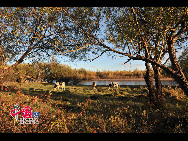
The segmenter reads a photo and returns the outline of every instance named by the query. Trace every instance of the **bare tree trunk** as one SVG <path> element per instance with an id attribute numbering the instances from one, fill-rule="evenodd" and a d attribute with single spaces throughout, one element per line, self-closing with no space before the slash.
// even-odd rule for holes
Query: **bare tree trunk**
<path id="1" fill-rule="evenodd" d="M 162 84 L 160 78 L 159 66 L 158 68 L 157 66 L 152 64 L 152 66 L 154 71 L 154 75 L 156 90 L 155 97 L 158 104 L 158 105 L 162 104 L 163 100 L 162 89 Z"/>
<path id="2" fill-rule="evenodd" d="M 146 70 L 145 81 L 147 85 L 149 92 L 149 96 L 148 94 L 150 101 L 150 108 L 152 105 L 152 107 L 154 106 L 155 108 L 160 106 L 160 105 L 158 97 L 158 93 L 160 96 L 160 92 L 162 95 L 162 90 L 161 83 L 159 77 L 159 68 L 156 66 L 152 64 L 153 68 L 153 69 L 156 74 L 154 75 L 156 83 L 156 88 L 155 88 L 153 84 L 152 73 L 150 66 L 149 61 L 147 61 L 145 62 Z M 148 47 L 146 41 L 145 43 L 145 56 L 146 58 L 150 58 Z M 157 90 L 155 89 L 157 88 Z"/>
<path id="3" fill-rule="evenodd" d="M 188 83 L 186 78 L 182 71 L 182 69 L 179 73 L 168 67 L 167 67 L 164 65 L 160 63 L 155 61 L 156 60 L 151 59 L 138 55 L 135 57 L 122 53 L 120 53 L 117 51 L 116 51 L 117 53 L 127 56 L 131 59 L 136 60 L 142 60 L 146 62 L 148 61 L 149 63 L 154 64 L 158 67 L 163 68 L 161 69 L 165 70 L 165 72 L 171 75 L 179 85 L 180 87 L 184 92 L 187 97 L 188 95 Z"/>
<path id="4" fill-rule="evenodd" d="M 150 106 L 154 104 L 155 106 L 155 90 L 153 86 L 152 75 L 151 69 L 149 63 L 150 62 L 147 62 L 145 63 L 146 67 L 146 75 L 144 77 L 146 84 L 148 88 L 149 92 L 148 96 L 150 101 Z"/>
<path id="5" fill-rule="evenodd" d="M 178 73 L 180 74 L 172 74 L 172 76 L 179 85 L 180 88 L 184 91 L 185 95 L 187 95 L 188 97 L 188 83 L 184 75 L 185 74 Z"/>
<path id="6" fill-rule="evenodd" d="M 175 40 L 172 38 L 172 34 L 168 39 L 167 43 L 168 45 L 168 51 L 170 60 L 172 64 L 172 69 L 173 69 L 175 73 L 172 74 L 173 77 L 178 83 L 180 87 L 184 92 L 187 96 L 188 94 L 188 83 L 186 78 L 181 68 L 176 56 L 174 45 Z"/>

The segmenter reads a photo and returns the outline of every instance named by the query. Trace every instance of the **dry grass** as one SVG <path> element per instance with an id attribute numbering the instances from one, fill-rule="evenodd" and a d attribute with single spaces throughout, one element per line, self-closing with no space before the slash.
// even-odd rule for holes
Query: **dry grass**
<path id="1" fill-rule="evenodd" d="M 92 87 L 88 86 L 66 86 L 66 92 L 56 91 L 52 91 L 50 95 L 49 91 L 54 89 L 52 84 L 33 83 L 31 84 L 24 84 L 20 91 L 18 83 L 13 83 L 6 86 L 3 91 L 0 92 L 0 132 L 5 133 L 72 133 L 143 133 L 147 133 L 160 132 L 164 133 L 168 132 L 173 133 L 187 133 L 187 122 L 186 117 L 187 111 L 187 107 L 186 103 L 187 99 L 182 93 L 181 89 L 172 90 L 164 89 L 164 93 L 168 94 L 176 93 L 176 96 L 172 95 L 166 96 L 165 102 L 160 109 L 150 110 L 146 96 L 147 90 L 145 87 L 136 88 L 122 87 L 118 91 L 114 90 L 109 90 L 105 87 L 98 87 L 98 90 L 92 90 Z M 39 120 L 39 125 L 28 124 L 22 125 L 15 121 L 13 117 L 9 114 L 12 109 L 15 102 L 22 108 L 29 106 L 35 111 L 39 112 L 40 117 Z"/>

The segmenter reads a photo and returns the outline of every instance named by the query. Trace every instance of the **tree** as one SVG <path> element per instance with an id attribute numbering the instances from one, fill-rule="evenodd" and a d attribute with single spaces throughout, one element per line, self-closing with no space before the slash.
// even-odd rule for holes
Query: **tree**
<path id="1" fill-rule="evenodd" d="M 68 11 L 64 9 L 65 13 L 70 17 L 71 21 L 75 23 L 81 29 L 85 36 L 99 46 L 96 50 L 99 55 L 93 59 L 100 57 L 104 53 L 111 52 L 119 54 L 119 55 L 128 56 L 129 58 L 127 62 L 131 60 L 141 60 L 146 62 L 146 68 L 148 72 L 145 77 L 149 88 L 151 85 L 151 94 L 154 89 L 150 80 L 151 76 L 150 65 L 151 64 L 156 75 L 155 76 L 156 86 L 157 90 L 156 94 L 161 94 L 161 84 L 159 76 L 159 68 L 163 69 L 175 79 L 186 95 L 188 95 L 188 84 L 186 79 L 181 69 L 176 57 L 176 51 L 180 48 L 180 44 L 186 41 L 187 33 L 187 8 L 182 7 L 180 8 L 169 7 L 163 8 L 152 8 L 154 7 L 146 8 L 116 8 L 103 8 L 103 12 L 105 16 L 106 30 L 105 35 L 102 40 L 99 36 L 88 33 L 87 29 L 83 28 L 81 24 L 70 15 Z M 165 65 L 168 60 L 170 60 L 172 64 L 172 69 Z M 114 47 L 109 46 L 104 43 L 104 40 L 114 44 Z M 169 54 L 169 58 L 163 64 L 164 56 Z"/>
<path id="2" fill-rule="evenodd" d="M 29 59 L 34 62 L 38 61 L 42 61 L 47 59 L 53 55 L 61 55 L 68 56 L 72 59 L 78 56 L 82 50 L 85 52 L 90 49 L 85 48 L 91 45 L 89 41 L 85 37 L 77 26 L 71 23 L 69 15 L 63 11 L 64 9 L 69 10 L 69 14 L 73 15 L 73 17 L 81 23 L 82 23 L 84 28 L 88 28 L 88 33 L 94 34 L 99 28 L 99 15 L 95 15 L 92 8 L 78 8 L 80 7 L 72 8 L 46 7 L 9 7 L 2 7 L 0 10 L 0 22 L 1 26 L 0 33 L 0 59 L 2 87 L 3 87 L 3 80 L 4 76 L 10 73 L 16 66 L 24 61 L 24 60 Z M 13 64 L 9 67 L 5 67 L 7 62 Z M 78 15 L 82 15 L 82 18 L 76 19 Z M 68 54 L 72 52 L 76 52 L 73 54 Z M 84 58 L 83 54 L 80 59 Z"/>
<path id="3" fill-rule="evenodd" d="M 150 64 L 151 64 L 156 75 L 154 76 L 156 82 L 157 93 L 161 93 L 161 85 L 159 77 L 159 68 L 163 69 L 175 79 L 186 95 L 188 95 L 188 83 L 185 77 L 177 60 L 176 53 L 177 50 L 180 49 L 180 44 L 186 41 L 187 37 L 187 23 L 188 17 L 187 12 L 187 8 L 177 8 L 171 7 L 161 8 L 145 7 L 147 8 L 105 8 L 104 11 L 106 15 L 107 31 L 105 39 L 114 44 L 114 47 L 110 47 L 105 44 L 97 39 L 97 37 L 91 36 L 97 40 L 99 45 L 101 45 L 105 50 L 101 53 L 105 52 L 110 51 L 129 57 L 128 61 L 133 60 L 142 60 L 146 62 L 146 68 L 148 71 L 146 79 L 149 83 L 150 73 Z M 172 64 L 172 69 L 165 65 L 169 59 Z M 163 64 L 164 56 L 168 54 L 169 58 Z M 151 83 L 147 84 L 152 85 Z"/>
<path id="4" fill-rule="evenodd" d="M 132 8 L 106 8 L 105 11 L 107 19 L 107 36 L 106 40 L 114 44 L 114 49 L 100 42 L 100 45 L 110 51 L 129 57 L 128 61 L 133 60 L 142 60 L 146 62 L 146 69 L 147 69 L 145 78 L 149 91 L 150 97 L 158 97 L 160 103 L 159 97 L 162 93 L 162 87 L 159 76 L 159 68 L 164 69 L 167 73 L 171 74 L 173 78 L 177 81 L 182 89 L 187 96 L 188 94 L 188 83 L 181 69 L 176 57 L 176 51 L 180 48 L 180 44 L 186 41 L 187 37 L 187 22 L 188 18 L 187 14 L 188 10 L 187 8 L 167 8 L 152 8 L 154 7 L 146 8 Z M 152 65 L 154 72 L 154 76 L 156 84 L 156 91 L 152 85 L 150 64 Z M 172 68 L 165 66 L 165 64 L 169 59 L 172 64 Z M 162 61 L 167 53 L 169 57 L 163 65 Z"/>
<path id="5" fill-rule="evenodd" d="M 180 57 L 178 58 L 178 62 L 179 62 L 183 72 L 184 73 L 186 78 L 188 79 L 188 48 L 185 48 L 185 49 L 182 53 Z"/>
<path id="6" fill-rule="evenodd" d="M 126 62 L 133 60 L 141 60 L 146 62 L 146 68 L 148 72 L 145 78 L 149 82 L 151 70 L 151 66 L 157 75 L 155 76 L 156 86 L 157 93 L 161 93 L 161 85 L 159 77 L 159 68 L 163 69 L 175 79 L 187 96 L 188 94 L 188 83 L 177 60 L 175 52 L 179 49 L 179 45 L 185 41 L 187 37 L 187 8 L 182 7 L 178 8 L 171 7 L 159 8 L 148 7 L 142 8 L 115 8 L 89 8 L 85 7 L 67 8 L 52 8 L 0 8 L 1 15 L 0 20 L 2 26 L 1 39 L 2 54 L 8 55 L 8 58 L 14 58 L 15 62 L 14 66 L 24 61 L 24 58 L 31 57 L 46 58 L 46 55 L 64 55 L 69 56 L 72 60 L 76 59 L 83 60 L 93 60 L 105 53 L 112 56 L 118 54 L 129 58 Z M 106 27 L 104 35 L 102 37 L 100 27 L 101 23 L 105 29 Z M 168 60 L 172 63 L 172 69 L 165 65 Z M 169 58 L 163 64 L 164 56 L 169 54 Z M 113 43 L 113 46 L 109 46 L 105 42 Z M 97 57 L 91 58 L 92 53 Z M 8 50 L 9 54 L 5 54 L 6 50 Z M 151 86 L 152 91 L 155 87 Z M 24 52 L 21 54 L 18 52 Z"/>
<path id="7" fill-rule="evenodd" d="M 88 28 L 87 32 L 92 34 L 96 32 L 99 28 L 99 16 L 94 13 L 92 8 L 78 8 L 80 7 L 72 8 L 65 8 L 51 7 L 53 8 L 43 7 L 34 8 L 30 7 L 28 8 L 16 7 L 4 7 L 0 9 L 0 13 L 1 33 L 0 31 L 1 62 L 3 62 L 6 55 L 7 62 L 13 63 L 12 67 L 14 67 L 21 63 L 26 59 L 33 59 L 33 61 L 40 60 L 44 60 L 50 56 L 59 54 L 68 55 L 69 52 L 75 51 L 75 54 L 69 54 L 71 58 L 75 58 L 80 53 L 79 50 L 87 51 L 87 46 L 90 46 L 90 41 L 87 40 L 78 27 L 70 22 L 70 18 L 68 14 L 64 12 L 63 13 L 63 9 L 69 10 L 69 14 L 70 14 L 83 25 L 83 28 Z M 82 18 L 80 19 L 79 15 L 82 15 Z M 84 57 L 82 55 L 82 60 Z"/>

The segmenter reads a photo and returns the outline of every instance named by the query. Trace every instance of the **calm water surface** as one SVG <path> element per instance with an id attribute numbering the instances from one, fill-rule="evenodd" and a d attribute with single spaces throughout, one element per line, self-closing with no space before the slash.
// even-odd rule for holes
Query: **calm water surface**
<path id="1" fill-rule="evenodd" d="M 82 81 L 77 84 L 80 85 L 92 85 L 93 82 L 96 82 L 96 85 L 107 85 L 111 82 L 114 81 L 112 80 L 85 80 L 87 81 Z M 128 80 L 114 80 L 115 83 L 116 82 L 118 82 L 120 86 L 121 85 L 146 85 L 145 81 L 143 80 L 139 81 L 131 80 L 132 81 Z M 169 81 L 162 81 L 162 85 L 173 86 L 177 86 L 175 85 L 179 86 L 178 85 L 175 81 L 171 80 L 167 80 Z M 155 83 L 154 81 L 153 83 Z"/>

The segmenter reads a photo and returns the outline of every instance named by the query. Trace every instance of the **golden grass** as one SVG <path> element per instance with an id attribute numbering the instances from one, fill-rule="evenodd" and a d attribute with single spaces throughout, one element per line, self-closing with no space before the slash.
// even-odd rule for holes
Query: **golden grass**
<path id="1" fill-rule="evenodd" d="M 0 132 L 3 133 L 72 133 L 150 133 L 157 132 L 164 133 L 168 132 L 173 133 L 187 133 L 187 123 L 186 119 L 187 109 L 187 98 L 182 93 L 181 89 L 171 90 L 164 89 L 164 93 L 173 93 L 165 99 L 164 105 L 162 105 L 160 109 L 149 109 L 148 100 L 146 96 L 147 92 L 145 87 L 136 88 L 122 87 L 117 91 L 112 89 L 110 90 L 106 87 L 98 87 L 98 90 L 92 90 L 92 87 L 88 86 L 66 86 L 65 92 L 59 91 L 61 90 L 53 91 L 53 84 L 31 83 L 25 84 L 19 89 L 20 86 L 17 83 L 13 83 L 6 86 L 3 91 L 0 92 Z M 16 102 L 22 109 L 26 106 L 30 106 L 33 111 L 39 112 L 39 124 L 27 124 L 21 125 L 9 114 Z M 172 95 L 176 93 L 176 96 Z"/>

